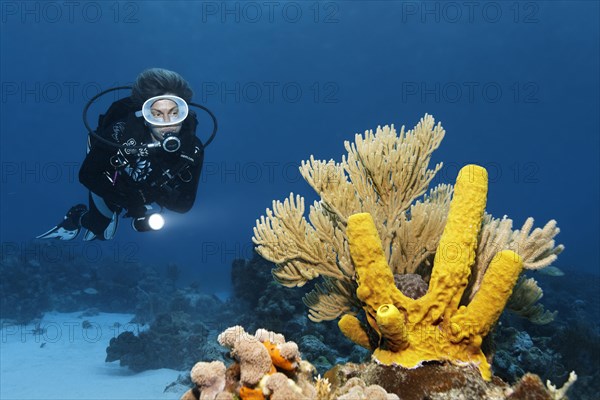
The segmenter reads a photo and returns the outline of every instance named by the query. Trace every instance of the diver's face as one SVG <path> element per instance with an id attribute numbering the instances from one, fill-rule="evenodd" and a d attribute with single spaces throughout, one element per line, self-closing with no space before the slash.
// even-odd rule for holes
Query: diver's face
<path id="1" fill-rule="evenodd" d="M 154 103 L 151 108 L 151 112 L 153 117 L 162 121 L 167 122 L 174 119 L 176 120 L 179 114 L 179 109 L 176 103 L 171 100 L 163 99 L 164 100 L 159 100 Z M 161 138 L 168 132 L 179 133 L 182 127 L 182 123 L 181 122 L 177 124 L 164 126 L 157 126 L 149 125 L 151 132 L 155 135 Z"/>

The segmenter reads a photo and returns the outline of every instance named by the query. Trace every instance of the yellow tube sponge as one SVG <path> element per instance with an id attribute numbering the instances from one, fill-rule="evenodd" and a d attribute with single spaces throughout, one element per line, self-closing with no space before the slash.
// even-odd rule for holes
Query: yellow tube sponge
<path id="1" fill-rule="evenodd" d="M 421 298 L 414 300 L 404 295 L 397 289 L 372 217 L 367 213 L 353 215 L 348 219 L 347 232 L 351 255 L 356 270 L 358 283 L 357 296 L 363 303 L 368 322 L 380 335 L 379 347 L 374 350 L 373 358 L 385 364 L 398 364 L 408 368 L 414 368 L 426 361 L 448 361 L 458 364 L 471 363 L 477 365 L 484 379 L 491 379 L 490 366 L 480 348 L 482 340 L 497 320 L 503 309 L 522 268 L 522 262 L 516 254 L 510 251 L 502 251 L 492 262 L 479 291 L 467 307 L 459 307 L 459 302 L 467 285 L 475 257 L 479 232 L 486 203 L 487 189 L 487 170 L 475 165 L 467 165 L 459 172 L 446 224 L 436 252 L 432 274 L 427 293 Z"/>
<path id="2" fill-rule="evenodd" d="M 462 306 L 451 318 L 453 341 L 458 342 L 467 338 L 474 341 L 487 335 L 499 317 L 515 285 L 522 270 L 523 263 L 519 255 L 509 250 L 505 250 L 498 253 L 492 260 L 487 270 L 480 288 L 468 306 Z"/>
<path id="3" fill-rule="evenodd" d="M 364 303 L 368 321 L 373 328 L 379 331 L 375 322 L 377 309 L 382 305 L 392 303 L 393 296 L 409 299 L 396 289 L 393 275 L 387 263 L 380 239 L 372 218 L 369 213 L 359 213 L 348 217 L 347 233 L 350 252 L 356 270 L 358 287 L 356 296 Z"/>
<path id="4" fill-rule="evenodd" d="M 396 352 L 406 348 L 408 344 L 406 335 L 407 333 L 404 315 L 392 304 L 384 304 L 377 309 L 376 321 L 380 329 L 381 334 L 387 341 L 386 345 L 389 350 Z"/>
<path id="5" fill-rule="evenodd" d="M 345 314 L 338 322 L 338 326 L 341 331 L 344 335 L 355 343 L 369 350 L 373 350 L 370 344 L 367 332 L 360 321 L 354 316 L 350 314 Z"/>

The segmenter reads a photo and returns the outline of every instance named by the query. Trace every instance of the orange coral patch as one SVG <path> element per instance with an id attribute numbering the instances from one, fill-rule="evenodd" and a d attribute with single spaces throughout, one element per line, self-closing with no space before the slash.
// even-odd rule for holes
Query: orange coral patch
<path id="1" fill-rule="evenodd" d="M 274 344 L 269 341 L 262 342 L 267 349 L 270 355 L 272 361 L 275 366 L 287 371 L 293 371 L 296 367 L 295 363 L 285 358 L 280 354 L 280 350 L 278 349 L 276 344 Z"/>
<path id="2" fill-rule="evenodd" d="M 257 388 L 256 389 L 250 388 L 246 386 L 242 386 L 240 390 L 239 395 L 242 400 L 262 400 L 266 399 L 261 389 Z"/>

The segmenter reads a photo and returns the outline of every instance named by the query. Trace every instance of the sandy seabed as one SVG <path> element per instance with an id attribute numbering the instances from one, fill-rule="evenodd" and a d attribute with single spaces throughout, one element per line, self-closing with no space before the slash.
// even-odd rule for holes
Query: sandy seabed
<path id="1" fill-rule="evenodd" d="M 58 399 L 62 400 L 139 399 L 149 400 L 158 399 L 178 399 L 186 389 L 180 387 L 172 391 L 165 392 L 165 388 L 176 380 L 179 374 L 189 372 L 164 369 L 133 373 L 128 368 L 119 366 L 119 361 L 109 363 L 105 362 L 106 352 L 110 339 L 127 330 L 136 332 L 143 328 L 129 322 L 134 316 L 130 314 L 112 314 L 102 313 L 92 316 L 82 316 L 82 312 L 74 313 L 46 313 L 39 323 L 24 325 L 15 325 L 3 320 L 0 331 L 1 336 L 0 351 L 0 400 L 17 400 Z"/>

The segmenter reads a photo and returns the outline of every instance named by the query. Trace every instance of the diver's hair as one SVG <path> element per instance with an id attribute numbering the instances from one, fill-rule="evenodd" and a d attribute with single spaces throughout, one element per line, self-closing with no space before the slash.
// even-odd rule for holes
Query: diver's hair
<path id="1" fill-rule="evenodd" d="M 132 87 L 132 93 L 131 98 L 137 104 L 141 105 L 149 98 L 165 94 L 172 94 L 183 98 L 186 102 L 190 102 L 194 93 L 187 81 L 180 75 L 176 72 L 160 68 L 150 68 L 140 73 L 137 77 L 135 82 Z"/>

